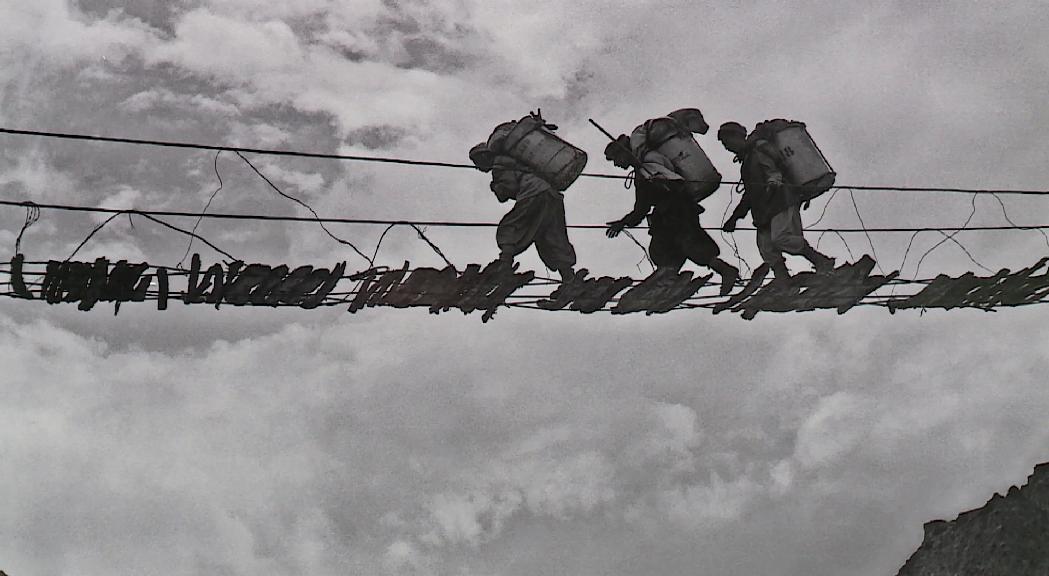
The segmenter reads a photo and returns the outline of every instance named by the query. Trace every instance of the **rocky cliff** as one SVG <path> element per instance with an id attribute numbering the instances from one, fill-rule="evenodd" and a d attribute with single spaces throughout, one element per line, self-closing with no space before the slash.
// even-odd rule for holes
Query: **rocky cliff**
<path id="1" fill-rule="evenodd" d="M 982 508 L 962 513 L 953 521 L 935 521 L 925 524 L 924 542 L 902 567 L 897 576 L 1049 576 L 1049 463 L 1038 465 L 1023 487 L 1012 487 L 1004 497 L 996 493 Z"/>

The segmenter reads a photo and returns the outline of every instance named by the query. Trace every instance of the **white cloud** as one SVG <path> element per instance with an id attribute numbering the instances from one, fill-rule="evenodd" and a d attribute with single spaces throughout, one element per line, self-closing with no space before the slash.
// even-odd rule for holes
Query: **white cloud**
<path id="1" fill-rule="evenodd" d="M 168 89 L 153 88 L 133 94 L 118 105 L 129 112 L 138 113 L 152 111 L 159 107 L 171 107 L 178 108 L 186 112 L 193 112 L 200 111 L 211 114 L 220 114 L 230 116 L 236 116 L 240 112 L 234 105 L 217 99 L 201 95 L 177 94 Z"/>
<path id="2" fill-rule="evenodd" d="M 278 333 L 206 346 L 201 353 L 160 353 L 117 349 L 44 323 L 4 323 L 0 336 L 5 367 L 4 452 L 22 480 L 6 484 L 23 503 L 0 520 L 32 536 L 36 547 L 6 555 L 16 567 L 39 566 L 37 556 L 77 559 L 88 574 L 102 571 L 105 561 L 90 550 L 103 550 L 127 566 L 163 564 L 175 575 L 202 567 L 334 573 L 348 565 L 405 573 L 448 572 L 466 550 L 479 561 L 507 545 L 528 546 L 532 529 L 561 531 L 577 525 L 614 534 L 619 556 L 669 535 L 733 534 L 747 541 L 765 518 L 820 541 L 825 514 L 838 518 L 843 536 L 863 524 L 867 506 L 885 507 L 899 498 L 913 503 L 893 527 L 917 526 L 937 511 L 986 498 L 986 488 L 1001 488 L 1002 476 L 973 466 L 968 476 L 982 478 L 976 486 L 952 473 L 963 461 L 992 463 L 1021 479 L 1048 437 L 1042 416 L 1047 405 L 1027 362 L 998 366 L 1008 385 L 986 388 L 990 366 L 943 383 L 959 396 L 927 421 L 920 416 L 922 385 L 889 378 L 867 392 L 890 400 L 871 407 L 857 393 L 831 392 L 799 406 L 773 402 L 757 413 L 738 401 L 736 386 L 704 392 L 701 401 L 729 419 L 699 418 L 693 404 L 651 401 L 628 385 L 632 373 L 659 374 L 658 354 L 604 359 L 627 379 L 604 388 L 604 380 L 577 381 L 573 368 L 557 378 L 507 367 L 496 382 L 477 375 L 503 340 L 527 326 L 509 318 L 483 335 L 466 330 L 457 342 L 421 338 L 388 314 L 389 324 L 343 320 L 329 327 L 290 325 Z M 126 549 L 131 534 L 105 532 L 79 543 L 67 531 L 116 521 L 148 534 L 153 546 Z M 595 354 L 605 345 L 598 328 L 572 322 L 575 353 Z M 691 371 L 645 387 L 645 393 L 673 396 L 696 385 Z M 782 433 L 798 435 L 795 447 L 779 456 L 751 442 L 774 445 L 780 441 L 772 423 L 797 411 Z M 101 334 L 118 328 L 122 321 L 104 309 L 87 315 Z M 666 334 L 643 328 L 657 350 L 691 332 L 679 327 Z M 924 347 L 894 357 L 898 366 L 911 366 L 937 348 Z M 555 342 L 525 345 L 536 358 L 557 359 Z M 189 310 L 178 307 L 151 320 L 155 333 Z M 91 495 L 98 504 L 64 510 L 58 503 Z M 825 369 L 819 362 L 795 367 L 800 377 L 817 375 Z M 235 311 L 199 310 L 194 325 Z M 1011 456 L 997 456 L 1000 445 L 1024 439 Z M 428 370 L 407 377 L 398 368 L 404 361 Z M 1012 348 L 1021 336 L 1004 337 L 991 353 Z M 841 338 L 826 340 L 827 353 L 842 355 Z M 894 353 L 873 349 L 872 367 Z M 36 480 L 59 469 L 71 471 L 44 483 Z M 774 357 L 761 361 L 761 370 L 778 371 Z M 770 380 L 752 394 L 778 393 Z M 957 330 L 943 345 L 958 345 L 965 330 Z M 62 308 L 23 302 L 41 313 Z M 755 420 L 766 427 L 760 435 L 746 431 Z M 176 554 L 198 549 L 197 560 Z M 758 548 L 776 550 L 775 538 Z M 899 555 L 913 544 L 900 540 Z M 747 336 L 731 337 L 760 347 Z M 991 416 L 1011 412 L 1008 422 Z M 439 317 L 441 323 L 471 320 Z"/>
<path id="3" fill-rule="evenodd" d="M 818 467 L 831 464 L 836 460 L 845 456 L 859 444 L 866 429 L 863 424 L 867 408 L 864 399 L 846 392 L 838 392 L 821 399 L 815 410 L 802 425 L 798 432 L 797 449 L 797 459 L 804 467 Z"/>
<path id="4" fill-rule="evenodd" d="M 154 34 L 140 21 L 129 19 L 118 20 L 108 18 L 104 20 L 86 21 L 70 11 L 68 2 L 61 0 L 41 0 L 33 3 L 6 4 L 0 7 L 0 21 L 5 24 L 0 46 L 8 58 L 31 54 L 37 59 L 44 57 L 49 59 L 47 64 L 65 66 L 87 60 L 99 60 L 103 58 L 119 59 L 138 51 L 155 41 Z"/>
<path id="5" fill-rule="evenodd" d="M 193 73 L 207 76 L 224 85 L 237 89 L 238 104 L 247 107 L 283 104 L 290 104 L 306 112 L 321 112 L 330 114 L 338 120 L 344 132 L 370 125 L 390 123 L 407 126 L 425 124 L 431 120 L 433 111 L 430 105 L 434 98 L 451 98 L 448 87 L 432 73 L 420 70 L 401 69 L 392 65 L 371 61 L 356 62 L 342 58 L 325 46 L 304 44 L 288 24 L 280 20 L 255 21 L 217 14 L 205 9 L 199 9 L 185 15 L 178 23 L 175 40 L 147 53 L 148 61 L 155 63 L 173 63 Z"/>
<path id="6" fill-rule="evenodd" d="M 752 323 L 684 314 L 630 319 L 503 310 L 493 323 L 417 310 L 313 311 L 126 306 L 115 319 L 107 305 L 85 315 L 62 305 L 4 301 L 0 328 L 2 489 L 13 506 L 0 511 L 0 531 L 20 536 L 0 545 L 9 573 L 193 573 L 335 573 L 534 574 L 574 567 L 573 573 L 681 573 L 701 565 L 713 572 L 884 575 L 916 546 L 922 522 L 982 503 L 991 492 L 1023 479 L 1047 443 L 1044 329 L 1030 313 L 906 315 L 873 310 L 760 317 Z M 98 20 L 51 0 L 0 6 L 0 124 L 72 131 L 465 161 L 465 150 L 495 123 L 541 105 L 565 136 L 592 152 L 590 170 L 603 172 L 602 137 L 584 121 L 588 115 L 615 129 L 680 106 L 700 106 L 712 122 L 786 114 L 807 120 L 845 182 L 981 182 L 1035 186 L 1049 175 L 1041 157 L 1038 101 L 1044 91 L 1043 19 L 1023 9 L 953 9 L 918 14 L 908 8 L 687 6 L 654 3 L 336 2 L 193 1 L 153 29 L 116 13 Z M 7 197 L 101 205 L 199 209 L 216 186 L 209 153 L 36 142 L 5 140 L 0 185 Z M 503 213 L 476 172 L 282 160 L 262 163 L 283 184 L 307 191 L 322 215 L 493 221 Z M 201 232 L 258 261 L 353 259 L 312 225 L 243 226 L 205 221 Z M 155 262 L 180 255 L 186 238 L 148 222 L 118 219 L 81 253 Z M 941 197 L 863 196 L 859 207 L 882 224 L 964 219 L 970 206 Z M 225 187 L 214 209 L 284 213 L 292 209 L 246 169 L 221 157 Z M 599 222 L 628 210 L 631 193 L 607 182 L 580 181 L 566 197 L 570 221 Z M 46 214 L 23 241 L 34 257 L 64 257 L 93 225 L 89 217 Z M 631 245 L 573 231 L 582 264 L 609 274 L 626 274 L 640 256 Z M 458 265 L 496 254 L 489 232 L 428 230 Z M 439 262 L 409 229 L 394 229 L 382 251 L 390 261 Z M 989 264 L 1030 257 L 1040 236 L 1020 240 L 982 235 Z M 736 168 L 709 135 L 703 143 L 728 179 Z M 928 270 L 972 266 L 963 255 L 946 250 Z M 875 236 L 885 263 L 902 255 L 902 240 Z M 1045 211 L 1035 198 L 1009 205 L 1034 224 Z M 5 218 L 0 241 L 10 245 L 24 215 L 17 209 Z M 827 222 L 855 224 L 848 199 L 831 207 Z M 334 232 L 373 243 L 380 230 L 343 226 Z"/>
<path id="7" fill-rule="evenodd" d="M 136 205 L 143 196 L 142 192 L 136 189 L 124 186 L 114 191 L 105 197 L 98 205 L 98 207 L 110 210 L 122 210 L 136 208 Z M 103 221 L 111 216 L 111 214 L 98 213 L 92 214 L 92 218 L 98 222 Z"/>
<path id="8" fill-rule="evenodd" d="M 389 545 L 386 551 L 384 559 L 384 566 L 388 573 L 395 574 L 408 574 L 431 573 L 425 567 L 425 559 L 421 552 L 412 544 L 403 540 L 398 540 Z"/>
<path id="9" fill-rule="evenodd" d="M 763 489 L 747 477 L 741 477 L 728 482 L 714 474 L 709 483 L 690 485 L 662 493 L 660 503 L 672 521 L 688 526 L 701 526 L 709 529 L 715 526 L 717 520 L 737 520 Z"/>

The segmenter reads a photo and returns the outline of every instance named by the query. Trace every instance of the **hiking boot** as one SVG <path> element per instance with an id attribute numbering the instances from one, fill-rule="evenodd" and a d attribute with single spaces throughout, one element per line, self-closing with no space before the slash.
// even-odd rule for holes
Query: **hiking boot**
<path id="1" fill-rule="evenodd" d="M 735 266 L 727 265 L 719 271 L 722 281 L 720 289 L 720 296 L 727 296 L 732 290 L 739 276 L 739 271 Z"/>
<path id="2" fill-rule="evenodd" d="M 567 284 L 571 282 L 576 277 L 576 272 L 570 267 L 564 268 L 558 270 L 559 276 L 560 274 L 562 284 Z"/>
<path id="3" fill-rule="evenodd" d="M 834 271 L 835 267 L 835 259 L 818 252 L 814 248 L 808 247 L 802 255 L 811 262 L 817 274 L 828 274 Z"/>
<path id="4" fill-rule="evenodd" d="M 770 266 L 774 274 L 775 278 L 790 278 L 790 273 L 784 261 L 781 261 L 775 264 L 771 264 Z"/>
<path id="5" fill-rule="evenodd" d="M 813 261 L 814 269 L 817 274 L 824 275 L 832 273 L 835 269 L 835 259 L 818 253 L 818 257 Z"/>

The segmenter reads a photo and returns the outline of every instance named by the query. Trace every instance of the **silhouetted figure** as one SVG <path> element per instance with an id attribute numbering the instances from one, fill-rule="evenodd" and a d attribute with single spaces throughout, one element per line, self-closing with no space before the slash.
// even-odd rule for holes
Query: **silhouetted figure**
<path id="1" fill-rule="evenodd" d="M 742 199 L 723 226 L 725 232 L 734 232 L 738 220 L 751 213 L 757 232 L 757 246 L 764 262 L 769 265 L 777 277 L 790 277 L 785 261 L 784 253 L 802 256 L 811 262 L 818 273 L 824 273 L 834 269 L 834 259 L 815 250 L 804 237 L 799 205 L 800 201 L 793 187 L 785 182 L 783 172 L 777 163 L 775 152 L 767 141 L 755 133 L 749 136 L 745 127 L 735 122 L 726 122 L 719 127 L 718 138 L 726 149 L 736 154 L 737 161 L 741 162 L 741 178 L 744 188 Z"/>
<path id="2" fill-rule="evenodd" d="M 491 172 L 492 178 L 490 188 L 500 202 L 515 200 L 514 207 L 500 220 L 496 233 L 496 241 L 500 251 L 499 259 L 511 264 L 515 257 L 534 244 L 541 259 L 548 268 L 557 271 L 564 282 L 574 277 L 576 254 L 567 234 L 563 193 L 557 190 L 523 164 L 506 155 L 493 154 L 483 142 L 470 150 L 470 157 L 476 167 L 483 172 Z"/>
<path id="3" fill-rule="evenodd" d="M 634 179 L 635 201 L 633 210 L 622 218 L 608 223 L 607 236 L 614 239 L 625 228 L 639 225 L 648 216 L 650 240 L 649 254 L 659 274 L 676 274 L 687 259 L 699 265 L 708 267 L 722 276 L 721 294 L 726 296 L 731 290 L 739 274 L 737 269 L 719 258 L 720 248 L 700 225 L 699 215 L 703 210 L 686 188 L 686 180 L 669 167 L 657 162 L 640 162 L 633 153 L 627 135 L 622 135 L 605 147 L 605 157 L 620 168 L 635 168 Z"/>

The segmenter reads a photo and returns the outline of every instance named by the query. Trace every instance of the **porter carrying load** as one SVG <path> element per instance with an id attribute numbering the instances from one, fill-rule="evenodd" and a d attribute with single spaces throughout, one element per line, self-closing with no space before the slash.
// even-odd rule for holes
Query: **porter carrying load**
<path id="1" fill-rule="evenodd" d="M 607 222 L 606 237 L 615 238 L 626 228 L 636 226 L 647 218 L 649 225 L 649 255 L 656 268 L 654 274 L 664 278 L 674 277 L 687 260 L 709 268 L 722 276 L 721 296 L 729 294 L 739 276 L 739 270 L 719 258 L 720 248 L 700 224 L 699 216 L 703 209 L 693 196 L 684 177 L 662 161 L 670 162 L 659 152 L 649 151 L 642 161 L 633 151 L 629 137 L 624 134 L 614 137 L 591 119 L 590 122 L 612 140 L 605 148 L 605 157 L 620 169 L 634 168 L 634 208 L 620 219 Z"/>
<path id="2" fill-rule="evenodd" d="M 486 142 L 479 143 L 470 149 L 469 156 L 477 170 L 491 174 L 490 188 L 501 204 L 513 200 L 514 206 L 500 221 L 496 229 L 496 241 L 501 261 L 511 266 L 517 256 L 534 245 L 540 258 L 548 268 L 559 272 L 564 283 L 575 277 L 576 254 L 567 234 L 563 191 L 578 177 L 586 163 L 586 154 L 549 132 L 557 127 L 546 123 L 537 112 L 518 121 L 507 122 L 497 126 Z"/>
<path id="3" fill-rule="evenodd" d="M 780 152 L 758 128 L 749 134 L 744 126 L 736 122 L 726 122 L 719 127 L 718 138 L 727 150 L 734 153 L 741 165 L 740 174 L 743 185 L 743 197 L 723 226 L 723 232 L 734 232 L 736 223 L 748 213 L 752 214 L 756 232 L 757 246 L 764 262 L 769 265 L 778 279 L 791 276 L 783 254 L 799 255 L 811 262 L 817 273 L 827 273 L 834 269 L 834 259 L 819 252 L 805 240 L 799 205 L 804 201 L 798 194 L 798 187 L 791 184 Z M 792 158 L 798 154 L 787 154 Z"/>

